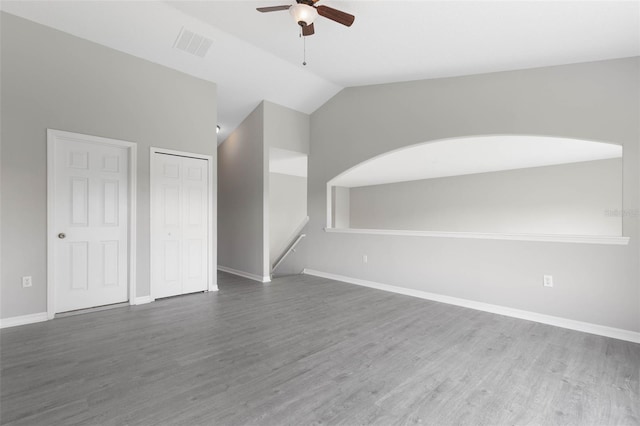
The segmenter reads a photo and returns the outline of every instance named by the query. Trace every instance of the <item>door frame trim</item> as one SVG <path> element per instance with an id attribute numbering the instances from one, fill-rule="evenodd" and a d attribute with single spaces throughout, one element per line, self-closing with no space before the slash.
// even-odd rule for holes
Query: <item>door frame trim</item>
<path id="1" fill-rule="evenodd" d="M 53 319 L 55 315 L 55 264 L 53 255 L 55 246 L 55 210 L 56 192 L 55 179 L 56 165 L 55 156 L 57 144 L 57 140 L 61 139 L 127 148 L 129 164 L 128 189 L 128 280 L 128 303 L 134 306 L 136 298 L 136 269 L 137 201 L 137 144 L 132 142 L 51 129 L 47 129 L 47 284 L 47 319 Z"/>
<path id="2" fill-rule="evenodd" d="M 152 278 L 155 265 L 153 251 L 154 244 L 153 225 L 154 221 L 155 183 L 154 175 L 155 169 L 154 154 L 162 154 L 202 159 L 207 161 L 208 178 L 207 185 L 208 185 L 207 196 L 208 219 L 207 224 L 208 229 L 207 234 L 208 261 L 207 264 L 207 291 L 218 291 L 216 274 L 217 270 L 215 266 L 216 253 L 214 245 L 214 199 L 215 189 L 213 185 L 214 181 L 213 156 L 208 155 L 162 148 L 152 146 L 150 149 L 150 177 L 149 181 L 150 207 L 150 214 L 149 218 L 150 228 L 150 267 L 149 271 L 150 283 L 150 297 L 151 301 L 155 300 L 154 282 Z"/>

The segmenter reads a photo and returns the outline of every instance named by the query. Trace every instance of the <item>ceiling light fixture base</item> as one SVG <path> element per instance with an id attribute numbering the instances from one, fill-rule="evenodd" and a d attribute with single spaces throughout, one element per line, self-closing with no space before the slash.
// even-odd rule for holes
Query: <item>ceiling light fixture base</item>
<path id="1" fill-rule="evenodd" d="M 302 27 L 306 26 L 311 25 L 318 15 L 316 8 L 303 3 L 299 3 L 290 7 L 289 11 L 295 22 Z"/>

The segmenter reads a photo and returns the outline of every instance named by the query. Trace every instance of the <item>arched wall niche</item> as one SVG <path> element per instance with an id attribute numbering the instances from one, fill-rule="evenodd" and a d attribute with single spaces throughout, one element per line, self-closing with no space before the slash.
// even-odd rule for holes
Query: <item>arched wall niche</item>
<path id="1" fill-rule="evenodd" d="M 434 140 L 395 149 L 361 162 L 329 180 L 327 184 L 327 232 L 336 232 L 411 235 L 625 244 L 629 241 L 622 236 L 622 164 L 623 150 L 621 145 L 611 142 L 536 135 L 478 135 Z"/>

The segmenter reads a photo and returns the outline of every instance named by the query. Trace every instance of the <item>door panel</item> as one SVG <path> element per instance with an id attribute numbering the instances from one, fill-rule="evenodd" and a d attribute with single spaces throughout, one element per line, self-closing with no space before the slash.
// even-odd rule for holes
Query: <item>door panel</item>
<path id="1" fill-rule="evenodd" d="M 161 208 L 162 208 L 161 213 L 163 215 L 164 219 L 163 223 L 165 228 L 171 227 L 175 227 L 176 233 L 179 229 L 180 225 L 180 185 L 176 184 L 172 185 L 167 185 L 163 185 L 162 203 Z"/>
<path id="2" fill-rule="evenodd" d="M 128 301 L 128 157 L 127 148 L 101 144 L 81 140 L 81 134 L 77 139 L 57 138 L 55 146 L 55 202 L 53 223 L 54 249 L 53 258 L 56 313 Z M 64 238 L 55 238 L 59 234 L 64 234 Z"/>
<path id="3" fill-rule="evenodd" d="M 119 266 L 119 241 L 101 241 L 102 249 L 102 260 L 101 264 L 102 276 L 102 286 L 118 286 Z"/>
<path id="4" fill-rule="evenodd" d="M 88 195 L 89 186 L 88 179 L 76 177 L 71 179 L 71 225 L 76 226 L 88 226 L 88 216 L 89 194 Z"/>
<path id="5" fill-rule="evenodd" d="M 187 209 L 188 225 L 191 226 L 201 226 L 203 203 L 203 188 L 190 188 L 188 191 Z"/>
<path id="6" fill-rule="evenodd" d="M 103 225 L 108 226 L 118 226 L 119 197 L 119 182 L 116 180 L 103 180 L 103 198 L 102 202 L 103 208 Z"/>
<path id="7" fill-rule="evenodd" d="M 198 240 L 188 240 L 186 243 L 188 268 L 187 269 L 187 278 L 192 279 L 202 278 L 202 259 L 203 255 L 202 248 L 202 241 Z"/>
<path id="8" fill-rule="evenodd" d="M 152 189 L 154 197 L 152 232 L 154 240 L 152 270 L 154 297 L 159 298 L 207 290 L 208 272 L 207 258 L 208 254 L 208 224 L 207 220 L 208 208 L 208 160 L 155 153 L 152 159 L 154 163 L 152 170 Z"/>
<path id="9" fill-rule="evenodd" d="M 175 240 L 165 240 L 163 245 L 164 249 L 162 252 L 163 260 L 161 264 L 163 264 L 164 274 L 160 282 L 161 285 L 156 297 L 164 297 L 179 294 L 181 294 L 180 271 L 180 252 L 179 241 Z"/>
<path id="10" fill-rule="evenodd" d="M 89 253 L 89 242 L 74 242 L 69 244 L 70 258 L 69 269 L 70 267 L 71 289 L 74 290 L 86 290 L 88 286 L 89 264 L 88 266 Z"/>

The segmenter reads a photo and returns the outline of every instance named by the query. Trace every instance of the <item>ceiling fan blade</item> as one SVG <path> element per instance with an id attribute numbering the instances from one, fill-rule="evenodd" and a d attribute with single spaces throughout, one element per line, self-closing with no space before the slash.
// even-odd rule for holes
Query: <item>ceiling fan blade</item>
<path id="1" fill-rule="evenodd" d="M 330 7 L 322 5 L 316 7 L 319 15 L 349 27 L 354 23 L 355 17 L 352 15 Z"/>
<path id="2" fill-rule="evenodd" d="M 303 26 L 302 27 L 302 35 L 305 36 L 309 36 L 314 34 L 315 33 L 314 29 L 314 25 L 312 22 L 311 24 Z"/>
<path id="3" fill-rule="evenodd" d="M 255 9 L 258 11 L 263 13 L 268 12 L 280 11 L 287 10 L 292 6 L 289 5 L 282 5 L 282 6 L 262 7 Z"/>

